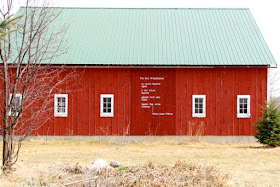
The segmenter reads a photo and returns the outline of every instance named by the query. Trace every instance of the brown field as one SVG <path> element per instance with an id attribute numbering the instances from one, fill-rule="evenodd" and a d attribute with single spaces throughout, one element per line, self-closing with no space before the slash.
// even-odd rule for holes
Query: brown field
<path id="1" fill-rule="evenodd" d="M 121 162 L 123 166 L 141 166 L 146 165 L 151 162 L 155 165 L 162 165 L 173 166 L 178 161 L 186 163 L 190 165 L 209 166 L 213 166 L 221 173 L 229 176 L 227 184 L 231 186 L 280 186 L 280 148 L 268 148 L 256 143 L 252 144 L 218 144 L 200 143 L 160 142 L 138 143 L 102 142 L 94 141 L 86 141 L 54 140 L 50 141 L 38 140 L 24 142 L 19 159 L 15 167 L 15 171 L 0 174 L 0 186 L 20 186 L 28 184 L 32 181 L 41 180 L 41 178 L 46 178 L 47 174 L 53 171 L 56 166 L 70 164 L 74 165 L 77 163 L 83 167 L 89 167 L 95 159 L 101 158 L 108 162 L 112 160 L 117 160 Z"/>

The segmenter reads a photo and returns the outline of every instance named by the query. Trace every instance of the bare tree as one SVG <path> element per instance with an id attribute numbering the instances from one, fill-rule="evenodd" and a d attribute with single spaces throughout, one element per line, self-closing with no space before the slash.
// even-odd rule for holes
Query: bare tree
<path id="1" fill-rule="evenodd" d="M 47 3 L 42 4 L 40 8 L 34 7 L 34 3 L 29 0 L 27 0 L 25 8 L 21 8 L 18 14 L 23 14 L 22 18 L 18 19 L 14 29 L 18 30 L 10 34 L 5 37 L 5 41 L 0 41 L 0 77 L 1 81 L 0 98 L 3 98 L 0 104 L 0 117 L 2 121 L 2 126 L 0 123 L 0 128 L 3 139 L 3 152 L 2 161 L 3 169 L 8 169 L 17 161 L 22 143 L 31 132 L 41 127 L 53 114 L 53 93 L 67 92 L 65 85 L 74 78 L 76 74 L 74 69 L 67 69 L 63 66 L 56 66 L 52 65 L 55 59 L 66 52 L 65 35 L 67 28 L 65 25 L 57 28 L 54 23 L 58 18 L 61 13 L 61 9 L 55 9 L 49 8 Z M 7 5 L 0 10 L 2 16 L 0 22 L 12 16 L 11 10 L 13 2 L 12 0 L 7 0 Z"/>
<path id="2" fill-rule="evenodd" d="M 279 96 L 280 89 L 279 84 L 280 77 L 279 74 L 279 69 L 277 68 L 278 69 L 274 68 L 276 69 L 272 68 L 274 69 L 269 69 L 268 72 L 268 89 L 269 97 L 274 97 L 275 95 Z"/>

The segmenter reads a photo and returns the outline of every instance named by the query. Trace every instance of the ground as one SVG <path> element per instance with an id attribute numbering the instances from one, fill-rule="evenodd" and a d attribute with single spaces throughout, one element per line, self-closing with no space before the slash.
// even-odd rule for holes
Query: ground
<path id="1" fill-rule="evenodd" d="M 150 161 L 154 165 L 162 165 L 173 166 L 178 161 L 186 163 L 190 165 L 213 166 L 221 173 L 229 176 L 227 184 L 231 186 L 278 186 L 280 183 L 280 148 L 268 148 L 258 143 L 250 144 L 217 144 L 190 142 L 183 143 L 181 142 L 157 142 L 135 143 L 113 142 L 85 141 L 61 140 L 33 140 L 24 142 L 23 146 L 21 150 L 20 157 L 15 167 L 16 171 L 0 174 L 0 186 L 11 186 L 20 185 L 27 181 L 40 178 L 42 173 L 46 172 L 58 165 L 74 164 L 78 163 L 83 167 L 90 167 L 91 163 L 98 158 L 101 158 L 108 162 L 112 160 L 117 160 L 121 162 L 123 166 L 136 166 L 147 165 Z"/>

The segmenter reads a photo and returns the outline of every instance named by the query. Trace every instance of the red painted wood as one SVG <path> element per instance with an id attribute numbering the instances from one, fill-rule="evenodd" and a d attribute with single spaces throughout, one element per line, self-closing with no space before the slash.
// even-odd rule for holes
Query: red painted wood
<path id="1" fill-rule="evenodd" d="M 181 83 L 181 98 L 182 96 L 181 102 L 182 100 L 181 107 L 181 119 L 182 117 L 181 124 L 181 135 L 185 135 L 187 132 L 188 116 L 189 118 L 188 110 L 188 106 L 190 106 L 190 102 L 188 100 L 188 93 L 186 81 L 188 82 L 187 69 L 181 69 L 181 73 L 182 75 L 181 80 L 179 80 Z"/>
<path id="2" fill-rule="evenodd" d="M 221 113 L 221 132 L 220 130 L 221 135 L 228 135 L 229 126 L 226 126 L 222 125 L 223 120 L 224 121 L 228 121 L 227 117 L 228 113 L 229 106 L 227 102 L 227 93 L 228 89 L 227 89 L 229 81 L 226 76 L 231 73 L 227 73 L 225 69 L 224 68 L 221 72 L 221 106 L 225 106 L 224 107 L 220 107 Z M 224 115 L 223 113 L 224 111 Z M 226 89 L 223 89 L 224 88 Z"/>
<path id="3" fill-rule="evenodd" d="M 162 69 L 160 72 L 156 69 L 132 69 L 131 74 L 131 114 L 131 135 L 175 135 L 175 94 L 176 90 L 175 81 L 176 80 L 175 73 L 175 69 Z M 161 80 L 154 80 L 150 77 L 157 78 Z"/>
<path id="4" fill-rule="evenodd" d="M 217 128 L 216 126 L 216 130 L 215 135 L 219 134 L 222 135 L 221 129 L 221 125 L 223 122 L 221 120 L 221 116 L 225 114 L 223 109 L 222 111 L 221 109 L 223 105 L 222 104 L 221 90 L 222 92 L 222 81 L 221 79 L 222 69 L 217 69 L 216 86 L 216 103 L 213 103 L 213 105 L 216 105 L 216 123 L 215 121 Z M 212 105 L 212 102 L 209 103 Z M 213 122 L 212 123 L 213 125 Z"/>
<path id="5" fill-rule="evenodd" d="M 192 124 L 192 119 L 191 121 L 192 117 L 191 118 L 192 114 L 192 103 L 193 87 L 193 82 L 194 80 L 193 71 L 189 69 L 187 71 L 187 83 L 186 81 L 187 88 L 187 92 L 186 96 L 187 102 L 187 117 L 186 130 L 186 134 L 190 135 L 191 133 L 190 129 Z M 184 97 L 183 95 L 182 97 Z"/>
<path id="6" fill-rule="evenodd" d="M 183 111 L 182 110 L 183 99 L 182 92 L 182 86 L 181 82 L 182 78 L 182 69 L 176 69 L 176 94 L 175 92 L 176 98 L 176 111 L 175 113 L 176 117 L 175 121 L 176 127 L 176 135 L 181 135 L 182 133 L 182 115 Z"/>
<path id="7" fill-rule="evenodd" d="M 229 73 L 227 73 L 227 83 L 228 81 L 227 88 L 227 93 L 226 97 L 227 103 L 227 114 L 228 128 L 227 135 L 229 135 L 233 134 L 234 130 L 234 120 L 235 114 L 234 101 L 234 78 L 233 71 L 232 69 L 228 69 Z"/>
<path id="8" fill-rule="evenodd" d="M 209 127 L 208 131 L 207 131 L 209 135 L 215 135 L 217 130 L 217 126 L 215 125 L 216 126 L 211 125 L 216 121 L 217 118 L 216 113 L 216 109 L 217 105 L 212 103 L 216 103 L 217 98 L 216 89 L 216 84 L 215 80 L 216 80 L 217 71 L 211 71 L 210 74 L 209 80 L 210 88 L 209 92 L 210 92 L 207 98 L 207 111 L 209 119 Z M 210 102 L 211 101 L 211 104 Z"/>
<path id="9" fill-rule="evenodd" d="M 254 123 L 257 118 L 261 117 L 261 108 L 265 103 L 267 95 L 267 68 L 164 68 L 151 68 L 147 69 L 139 68 L 79 68 L 78 71 L 82 74 L 76 83 L 61 86 L 61 90 L 73 90 L 68 93 L 68 117 L 53 117 L 39 129 L 31 134 L 48 135 L 176 135 L 188 135 L 190 124 L 194 124 L 194 134 L 200 124 L 204 123 L 204 135 L 254 135 Z M 149 96 L 160 96 L 160 106 L 154 106 L 153 110 L 141 108 L 141 103 L 145 103 L 141 99 L 141 83 L 148 83 L 150 82 L 161 82 L 160 86 L 152 85 L 148 86 L 150 90 L 157 90 L 154 92 L 149 92 Z M 251 95 L 251 117 L 247 119 L 237 118 L 237 95 Z M 192 94 L 202 95 L 206 95 L 206 118 L 198 118 L 192 117 Z M 100 117 L 100 94 L 114 94 L 114 117 Z M 140 80 L 140 77 L 163 77 L 165 81 L 156 81 Z M 152 115 L 152 113 L 172 113 L 172 115 Z M 157 103 L 150 100 L 147 103 Z"/>

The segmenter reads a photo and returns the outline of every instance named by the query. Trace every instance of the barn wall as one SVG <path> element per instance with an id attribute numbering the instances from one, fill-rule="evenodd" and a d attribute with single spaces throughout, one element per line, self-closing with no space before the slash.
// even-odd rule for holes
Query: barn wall
<path id="1" fill-rule="evenodd" d="M 261 114 L 260 106 L 264 105 L 267 95 L 267 68 L 199 68 L 177 69 L 173 68 L 151 69 L 122 68 L 86 69 L 80 69 L 82 75 L 72 91 L 68 95 L 69 104 L 68 117 L 54 117 L 34 134 L 47 135 L 146 135 L 150 134 L 155 135 L 188 135 L 191 133 L 196 133 L 199 127 L 203 127 L 201 133 L 205 135 L 253 135 L 254 131 L 253 123 Z M 251 95 L 251 118 L 245 119 L 237 118 L 237 95 Z M 206 95 L 206 118 L 192 118 L 192 94 L 202 95 Z M 114 94 L 114 117 L 100 117 L 100 94 Z M 143 101 L 141 96 L 145 96 L 145 90 L 141 86 L 147 84 L 148 95 L 153 97 Z M 142 108 L 143 103 L 148 103 L 149 108 Z M 156 96 L 161 97 L 155 100 Z M 151 77 L 155 79 L 147 79 Z"/>
<path id="2" fill-rule="evenodd" d="M 267 69 L 263 68 L 217 68 L 213 69 L 177 69 L 176 76 L 176 85 L 177 89 L 176 104 L 176 135 L 184 135 L 188 134 L 192 131 L 196 132 L 199 126 L 205 126 L 204 135 L 254 135 L 254 125 L 253 125 L 257 118 L 261 117 L 261 106 L 263 106 L 267 97 Z M 192 118 L 192 95 L 206 95 L 206 118 Z M 251 118 L 237 118 L 237 95 L 251 95 Z"/>
<path id="3" fill-rule="evenodd" d="M 131 69 L 131 110 L 131 128 L 130 135 L 147 135 L 151 134 L 156 135 L 175 135 L 175 111 L 176 81 L 175 77 L 176 69 Z"/>
<path id="4" fill-rule="evenodd" d="M 70 91 L 68 94 L 68 117 L 54 117 L 47 122 L 43 127 L 38 130 L 38 134 L 43 135 L 121 135 L 126 134 L 127 126 L 130 120 L 130 107 L 129 103 L 130 83 L 130 72 L 125 69 L 77 69 L 82 72 L 78 82 L 71 86 Z M 100 117 L 100 94 L 110 94 L 114 93 L 114 117 Z"/>

